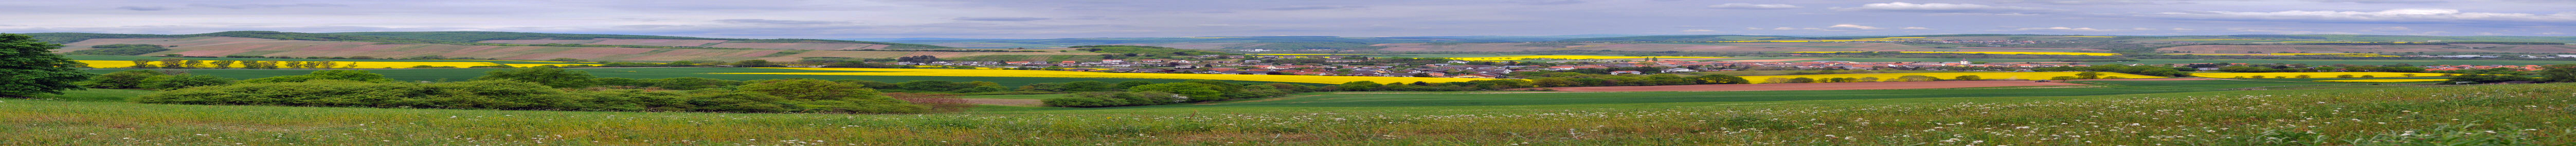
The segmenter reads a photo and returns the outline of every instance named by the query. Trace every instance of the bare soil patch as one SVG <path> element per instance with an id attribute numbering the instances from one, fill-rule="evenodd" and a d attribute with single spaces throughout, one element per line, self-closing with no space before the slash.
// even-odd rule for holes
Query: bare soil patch
<path id="1" fill-rule="evenodd" d="M 1776 59 L 1754 60 L 1735 60 L 1731 62 L 1781 62 L 1794 61 L 1817 60 L 1822 60 L 1827 58 L 1800 58 L 1798 59 Z"/>
<path id="2" fill-rule="evenodd" d="M 965 98 L 966 102 L 973 104 L 992 105 L 1015 106 L 1042 106 L 1041 100 L 1037 99 L 991 99 L 969 98 Z"/>
<path id="3" fill-rule="evenodd" d="M 2199 80 L 2213 80 L 2215 79 L 2203 78 L 2193 78 L 2178 77 L 2174 78 L 2163 78 L 2141 79 L 2096 79 L 2074 80 L 2075 81 L 2176 81 Z"/>
<path id="4" fill-rule="evenodd" d="M 1577 87 L 1549 88 L 1558 91 L 1583 92 L 1622 92 L 1645 91 L 1788 91 L 1811 90 L 1872 90 L 1895 89 L 1927 89 L 1950 88 L 1999 87 L 2028 86 L 2083 86 L 2087 84 L 2051 82 L 2017 81 L 1938 81 L 1934 82 L 1870 82 L 1848 83 L 1802 83 L 1780 84 L 1746 84 L 1647 86 L 1588 87 Z"/>

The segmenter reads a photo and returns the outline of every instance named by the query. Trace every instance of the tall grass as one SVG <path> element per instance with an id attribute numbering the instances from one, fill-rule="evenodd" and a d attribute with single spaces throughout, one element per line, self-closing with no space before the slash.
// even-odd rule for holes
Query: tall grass
<path id="1" fill-rule="evenodd" d="M 1603 108 L 1555 108 L 1511 109 L 1520 106 L 1455 106 L 1443 108 L 1485 108 L 1520 112 L 1414 114 L 1407 111 L 1340 110 L 1119 113 L 1110 112 L 978 113 L 911 115 L 758 114 L 523 111 L 173 105 L 0 99 L 0 124 L 0 145 L 142 145 L 165 144 L 271 145 L 302 144 L 369 145 L 1063 145 L 1472 145 L 1536 144 L 1553 145 L 2228 145 L 2576 145 L 2576 108 L 2576 84 L 2535 84 L 2524 85 L 2204 92 L 2025 98 L 2008 102 L 1961 102 L 1979 97 L 1878 99 L 1862 104 L 1776 104 L 1795 101 L 1763 101 L 1684 107 L 1621 107 L 1635 103 L 1597 103 Z M 1122 110 L 1154 110 L 1159 107 L 1141 107 Z"/>

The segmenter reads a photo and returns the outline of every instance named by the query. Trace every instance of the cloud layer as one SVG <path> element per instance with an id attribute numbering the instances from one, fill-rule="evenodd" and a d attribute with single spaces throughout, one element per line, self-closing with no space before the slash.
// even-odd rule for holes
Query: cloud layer
<path id="1" fill-rule="evenodd" d="M 2247 34 L 2530 35 L 2566 36 L 2575 31 L 2576 11 L 2563 8 L 2576 2 L 2551 0 L 1989 0 L 1894 1 L 1701 1 L 1677 0 L 1615 1 L 1585 0 L 1423 0 L 1419 1 L 1345 0 L 1265 1 L 1151 0 L 1088 1 L 970 0 L 882 0 L 858 1 L 750 0 L 717 2 L 699 1 L 313 1 L 287 0 L 191 1 L 170 0 L 98 0 L 90 1 L 17 1 L 0 3 L 1 13 L 12 21 L 0 22 L 0 33 L 66 32 L 184 34 L 245 30 L 309 32 L 398 31 L 498 31 L 659 35 L 744 38 L 890 38 L 913 37 L 999 38 L 1254 36 L 1437 36 L 1621 34 L 1657 35 L 1680 34 L 1842 35 L 1983 34 L 2194 35 Z"/>

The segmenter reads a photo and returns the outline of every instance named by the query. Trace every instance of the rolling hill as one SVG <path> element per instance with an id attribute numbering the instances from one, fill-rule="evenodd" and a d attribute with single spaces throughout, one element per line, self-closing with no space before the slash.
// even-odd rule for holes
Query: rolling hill
<path id="1" fill-rule="evenodd" d="M 899 43 L 863 41 L 812 39 L 744 39 L 633 35 L 582 34 L 533 33 L 517 32 L 448 31 L 450 32 L 360 32 L 326 33 L 330 34 L 444 41 L 504 44 L 568 44 L 621 46 L 625 45 L 642 46 L 694 47 L 811 50 L 897 49 L 936 49 L 955 48 L 943 46 Z"/>
<path id="2" fill-rule="evenodd" d="M 905 56 L 930 55 L 944 58 L 989 55 L 1088 55 L 1097 53 L 1016 52 L 941 52 L 919 51 L 872 51 L 737 49 L 640 48 L 614 47 L 470 45 L 353 41 L 288 40 L 259 38 L 208 36 L 178 38 L 99 38 L 67 43 L 65 49 L 54 50 L 64 52 L 93 49 L 87 46 L 115 44 L 147 44 L 169 46 L 169 51 L 148 53 L 144 55 L 178 54 L 186 56 L 271 56 L 294 57 L 348 57 L 365 56 L 377 58 L 443 57 L 452 58 L 458 57 L 512 60 L 538 60 L 558 58 L 570 58 L 590 60 L 618 61 L 748 60 L 755 59 L 781 61 L 792 61 L 807 57 L 890 58 Z"/>

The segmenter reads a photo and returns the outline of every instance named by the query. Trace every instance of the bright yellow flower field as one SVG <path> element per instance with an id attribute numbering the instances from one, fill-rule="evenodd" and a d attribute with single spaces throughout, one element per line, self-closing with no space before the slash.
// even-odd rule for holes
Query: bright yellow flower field
<path id="1" fill-rule="evenodd" d="M 1875 77 L 1882 81 L 1910 75 L 1918 75 L 1929 76 L 1941 79 L 1952 79 L 1960 76 L 1971 75 L 1975 75 L 1985 79 L 2011 79 L 2034 80 L 2044 80 L 2060 76 L 2074 76 L 2082 72 L 1966 72 L 1964 73 L 1891 73 L 1869 74 L 1838 74 L 1804 75 L 1760 76 L 1742 76 L 1742 78 L 1757 84 L 1765 82 L 1769 78 L 1799 78 L 1801 77 L 1815 79 L 1834 78 L 1856 78 Z M 2156 78 L 2167 78 L 2165 77 L 2153 76 L 2106 72 L 2100 72 L 2105 78 L 2112 77 L 2118 77 L 2135 79 Z"/>
<path id="2" fill-rule="evenodd" d="M 2401 82 L 2431 82 L 2446 81 L 2449 79 L 2364 79 L 2360 80 L 2319 80 L 2314 82 L 2341 82 L 2364 83 L 2378 83 Z"/>
<path id="3" fill-rule="evenodd" d="M 873 68 L 768 68 L 775 69 L 814 70 L 831 71 L 859 71 L 857 72 L 795 73 L 716 73 L 720 74 L 769 74 L 792 75 L 852 75 L 875 76 L 951 76 L 974 77 L 1036 77 L 1059 78 L 1128 78 L 1151 79 L 1222 80 L 1257 81 L 1334 84 L 1338 84 L 1356 81 L 1371 81 L 1380 83 L 1411 82 L 1443 83 L 1494 79 L 1407 77 L 1378 77 L 1287 75 L 1252 75 L 1139 73 L 1122 73 L 1028 70 L 989 70 L 967 69 L 895 69 Z"/>
<path id="4" fill-rule="evenodd" d="M 2263 78 L 2296 78 L 2300 75 L 2308 75 L 2312 78 L 2337 78 L 2341 75 L 2352 75 L 2357 78 L 2366 75 L 2374 77 L 2427 77 L 2442 76 L 2446 74 L 2442 73 L 2409 73 L 2387 72 L 2298 72 L 2294 73 L 2192 73 L 2191 76 L 2214 78 L 2253 78 L 2253 76 L 2263 76 Z M 2448 74 L 2451 75 L 2460 75 L 2458 74 Z M 2407 75 L 2412 74 L 2412 76 Z"/>
<path id="5" fill-rule="evenodd" d="M 1903 53 L 1941 53 L 1964 54 L 2005 54 L 2028 55 L 2075 55 L 2098 56 L 2115 56 L 2121 54 L 2113 53 L 2086 53 L 2064 52 L 1928 52 L 1904 51 Z M 1789 52 L 1792 53 L 1854 53 L 1867 52 L 1865 51 L 1812 51 L 1808 52 Z"/>

